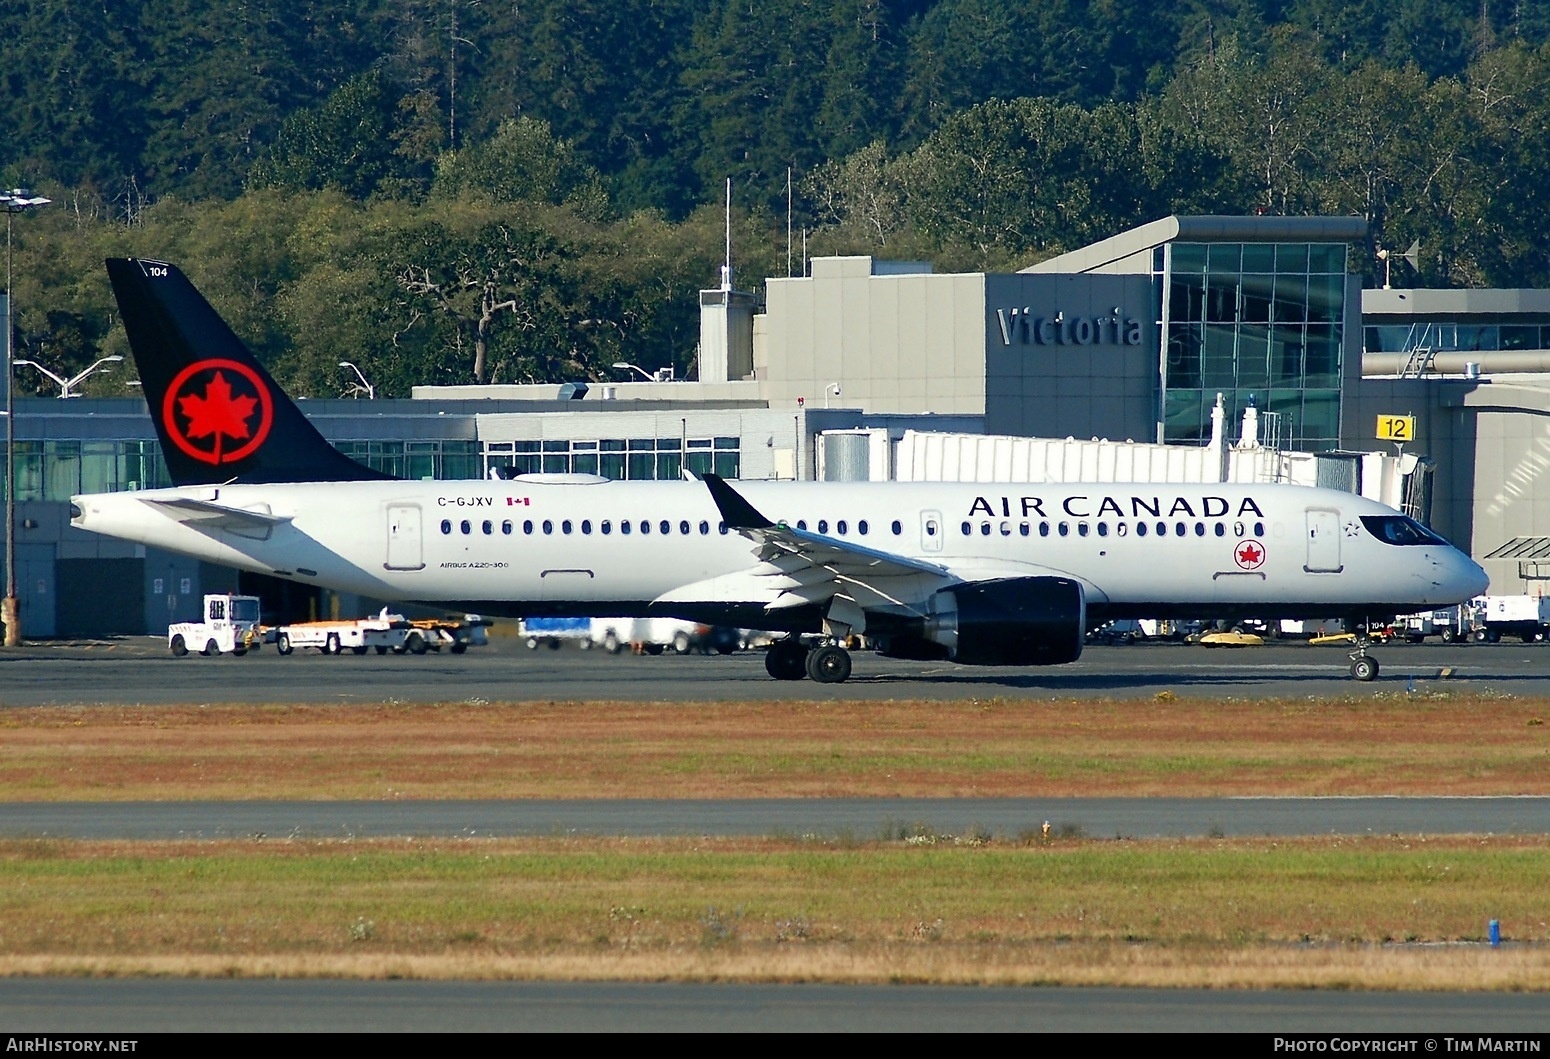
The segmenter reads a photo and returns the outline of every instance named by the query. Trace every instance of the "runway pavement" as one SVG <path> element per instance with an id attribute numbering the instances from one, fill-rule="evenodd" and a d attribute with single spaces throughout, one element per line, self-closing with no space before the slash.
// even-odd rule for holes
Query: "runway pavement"
<path id="1" fill-rule="evenodd" d="M 0 803 L 0 836 L 151 840 L 244 838 L 485 837 L 566 835 L 818 837 L 866 840 L 908 829 L 922 834 L 955 835 L 979 833 L 1012 838 L 1038 833 L 1047 820 L 1056 833 L 1129 838 L 1399 834 L 1550 834 L 1550 797 L 1305 797 L 1301 798 L 857 798 L 681 800 L 661 799 L 406 801 Z"/>
<path id="2" fill-rule="evenodd" d="M 1326 697 L 1447 688 L 1490 689 L 1525 696 L 1550 695 L 1550 644 L 1388 645 L 1372 650 L 1382 667 L 1378 681 L 1362 685 L 1348 678 L 1346 649 L 1301 643 L 1249 648 L 1208 648 L 1169 643 L 1089 648 L 1075 664 L 1042 668 L 992 668 L 900 661 L 858 651 L 851 680 L 837 686 L 770 679 L 758 651 L 724 656 L 613 656 L 570 648 L 530 651 L 510 637 L 463 654 L 324 656 L 308 651 L 282 657 L 269 649 L 240 658 L 172 658 L 160 639 L 146 637 L 94 644 L 44 645 L 0 653 L 0 707 L 51 705 L 206 703 L 416 703 L 462 701 L 656 701 L 948 699 L 985 696 L 1107 698 L 1149 697 L 1162 690 L 1202 697 Z"/>
<path id="3" fill-rule="evenodd" d="M 1416 1042 L 1409 1050 L 1419 1053 L 1445 1047 L 1441 1035 L 1477 1035 L 1540 1036 L 1550 1024 L 1543 995 L 1494 993 L 1398 993 L 970 987 L 645 983 L 0 979 L 0 1024 L 18 1036 L 43 1032 L 102 1032 L 121 1038 L 149 1032 L 685 1032 L 1230 1032 L 1255 1035 L 1243 1041 L 1271 1055 L 1273 1033 L 1397 1034 Z M 155 1041 L 135 1049 L 152 1055 Z"/>

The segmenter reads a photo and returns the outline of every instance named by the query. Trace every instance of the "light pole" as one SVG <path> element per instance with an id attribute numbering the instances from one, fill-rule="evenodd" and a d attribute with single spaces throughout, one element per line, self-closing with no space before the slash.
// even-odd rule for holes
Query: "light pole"
<path id="1" fill-rule="evenodd" d="M 611 367 L 618 370 L 633 370 L 649 382 L 674 382 L 674 373 L 671 367 L 660 368 L 656 373 L 649 373 L 635 364 L 626 362 L 614 362 Z"/>
<path id="2" fill-rule="evenodd" d="M 340 361 L 339 367 L 351 369 L 359 380 L 359 384 L 352 384 L 352 396 L 364 390 L 369 400 L 375 398 L 375 390 L 373 385 L 369 382 L 361 371 L 354 363 L 347 361 Z"/>
<path id="3" fill-rule="evenodd" d="M 0 209 L 5 210 L 7 223 L 6 284 L 5 319 L 4 323 L 6 451 L 5 503 L 5 593 L 0 602 L 0 623 L 5 624 L 4 645 L 8 647 L 20 646 L 21 640 L 20 616 L 16 585 L 15 540 L 15 444 L 12 369 L 13 341 L 12 276 L 12 221 L 15 215 L 49 203 L 49 199 L 37 196 L 24 189 L 17 188 L 9 191 L 0 191 Z"/>
<path id="4" fill-rule="evenodd" d="M 100 359 L 83 371 L 68 379 L 56 373 L 43 365 L 31 360 L 24 359 L 12 361 L 13 367 L 27 366 L 35 369 L 61 387 L 59 397 L 63 399 L 83 396 L 73 389 L 102 365 L 122 362 L 122 355 L 111 355 Z"/>

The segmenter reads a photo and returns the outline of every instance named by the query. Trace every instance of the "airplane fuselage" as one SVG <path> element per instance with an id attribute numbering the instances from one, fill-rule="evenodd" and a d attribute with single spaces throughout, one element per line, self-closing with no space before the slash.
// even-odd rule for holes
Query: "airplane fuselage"
<path id="1" fill-rule="evenodd" d="M 343 482 L 189 487 L 75 497 L 73 525 L 229 566 L 385 600 L 418 601 L 509 615 L 672 615 L 776 629 L 811 630 L 819 618 L 800 598 L 800 585 L 774 568 L 751 574 L 753 543 L 726 524 L 704 485 L 690 482 L 529 481 L 513 480 Z M 952 583 L 1051 575 L 1075 579 L 1085 589 L 1088 625 L 1123 617 L 1214 616 L 1311 617 L 1411 611 L 1457 603 L 1485 588 L 1481 569 L 1441 539 L 1395 542 L 1379 538 L 1395 511 L 1348 493 L 1291 486 L 1104 484 L 1040 486 L 980 483 L 809 483 L 737 482 L 737 491 L 770 519 L 850 546 L 918 561 L 924 569 L 892 583 L 903 611 Z M 263 517 L 248 525 L 235 518 L 189 517 L 180 500 Z"/>

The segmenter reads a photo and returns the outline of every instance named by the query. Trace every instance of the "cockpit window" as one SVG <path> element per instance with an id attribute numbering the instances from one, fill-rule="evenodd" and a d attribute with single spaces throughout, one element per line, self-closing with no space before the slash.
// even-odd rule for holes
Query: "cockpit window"
<path id="1" fill-rule="evenodd" d="M 1372 535 L 1385 543 L 1398 546 L 1423 545 L 1446 545 L 1445 541 L 1434 533 L 1408 517 L 1393 516 L 1362 515 L 1360 520 Z"/>

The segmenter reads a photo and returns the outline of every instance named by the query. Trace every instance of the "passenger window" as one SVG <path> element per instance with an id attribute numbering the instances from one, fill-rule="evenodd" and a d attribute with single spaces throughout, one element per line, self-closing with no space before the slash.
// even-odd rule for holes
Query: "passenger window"
<path id="1" fill-rule="evenodd" d="M 1218 537 L 1224 537 L 1226 532 L 1225 524 L 1218 522 L 1214 524 L 1215 534 Z"/>
<path id="2" fill-rule="evenodd" d="M 1039 528 L 1040 537 L 1048 537 L 1050 534 L 1050 524 L 1046 521 L 1041 521 Z"/>
<path id="3" fill-rule="evenodd" d="M 509 520 L 503 520 L 502 525 L 502 533 L 505 535 L 511 535 L 513 531 L 513 523 Z"/>
<path id="4" fill-rule="evenodd" d="M 902 535 L 902 525 L 900 521 L 894 520 L 891 524 L 892 533 L 896 536 Z"/>
<path id="5" fill-rule="evenodd" d="M 619 527 L 620 533 L 624 535 L 630 534 L 633 526 L 629 520 L 621 520 Z"/>
<path id="6" fill-rule="evenodd" d="M 567 519 L 562 521 L 561 527 L 564 534 L 568 535 L 572 533 L 573 525 L 571 520 Z"/>
<path id="7" fill-rule="evenodd" d="M 1163 537 L 1167 535 L 1167 528 L 1166 523 L 1160 521 L 1156 523 L 1156 536 Z"/>
<path id="8" fill-rule="evenodd" d="M 1187 527 L 1185 523 L 1181 522 L 1177 522 L 1175 525 L 1175 531 L 1176 535 L 1181 537 L 1187 535 Z"/>
<path id="9" fill-rule="evenodd" d="M 797 522 L 797 527 L 799 530 L 806 531 L 807 529 L 807 524 L 805 519 L 799 519 Z"/>
<path id="10" fill-rule="evenodd" d="M 1195 525 L 1195 535 L 1198 537 L 1202 537 L 1206 535 L 1206 528 L 1204 523 L 1197 522 Z"/>
<path id="11" fill-rule="evenodd" d="M 1100 537 L 1107 537 L 1109 528 L 1107 523 L 1101 520 L 1097 525 L 1097 532 Z"/>
<path id="12" fill-rule="evenodd" d="M 971 523 L 965 520 L 961 525 L 961 529 L 962 535 L 967 536 L 971 535 L 972 531 Z"/>
<path id="13" fill-rule="evenodd" d="M 1069 524 L 1063 521 L 1058 524 L 1058 532 L 1061 537 L 1065 537 L 1069 535 Z"/>
<path id="14" fill-rule="evenodd" d="M 472 528 L 470 521 L 466 520 L 462 520 L 460 524 L 461 532 L 465 535 L 471 534 Z"/>
<path id="15" fill-rule="evenodd" d="M 1238 537 L 1243 537 L 1245 534 L 1245 529 L 1244 524 L 1241 522 L 1235 522 L 1233 527 L 1234 535 Z"/>
<path id="16" fill-rule="evenodd" d="M 1083 522 L 1079 522 L 1077 527 L 1079 536 L 1086 537 L 1089 532 L 1089 526 L 1084 520 Z"/>
<path id="17" fill-rule="evenodd" d="M 1124 522 L 1119 522 L 1116 527 L 1116 534 L 1121 537 L 1126 536 L 1128 531 L 1128 524 Z"/>
<path id="18" fill-rule="evenodd" d="M 987 536 L 991 534 L 991 524 L 988 522 L 982 522 L 980 529 L 982 535 Z"/>
<path id="19" fill-rule="evenodd" d="M 868 535 L 868 523 L 865 519 L 858 522 L 858 533 L 863 536 Z"/>
<path id="20" fill-rule="evenodd" d="M 1143 537 L 1147 535 L 1148 531 L 1148 525 L 1144 522 L 1138 522 L 1136 531 L 1137 535 Z"/>
<path id="21" fill-rule="evenodd" d="M 647 520 L 642 520 L 640 523 L 640 533 L 647 536 L 651 531 L 651 523 Z"/>
<path id="22" fill-rule="evenodd" d="M 444 519 L 441 523 L 441 531 L 444 535 L 452 533 L 452 525 L 450 520 Z"/>
<path id="23" fill-rule="evenodd" d="M 728 525 L 723 521 L 718 523 L 718 532 L 722 535 L 726 535 L 729 531 Z"/>
<path id="24" fill-rule="evenodd" d="M 1255 536 L 1260 537 L 1264 536 L 1265 532 L 1264 525 L 1261 521 L 1254 524 L 1254 530 Z"/>
<path id="25" fill-rule="evenodd" d="M 690 523 L 686 520 L 681 520 L 679 524 L 679 532 L 683 535 L 688 535 L 691 531 Z"/>
<path id="26" fill-rule="evenodd" d="M 607 535 L 611 534 L 612 528 L 611 520 L 602 520 L 600 523 L 600 534 Z"/>
<path id="27" fill-rule="evenodd" d="M 671 532 L 671 523 L 666 520 L 662 520 L 659 525 L 659 532 L 664 535 L 669 535 Z"/>
<path id="28" fill-rule="evenodd" d="M 589 535 L 592 531 L 592 525 L 590 520 L 583 519 L 581 523 L 581 532 L 585 535 Z"/>
<path id="29" fill-rule="evenodd" d="M 817 524 L 817 532 L 821 534 L 828 534 L 828 523 L 826 519 L 820 519 Z"/>
<path id="30" fill-rule="evenodd" d="M 491 535 L 493 532 L 493 523 L 489 520 L 484 520 L 482 523 L 482 532 L 486 535 Z"/>
<path id="31" fill-rule="evenodd" d="M 935 537 L 938 532 L 938 525 L 935 520 L 927 520 L 926 525 L 926 532 L 928 537 Z"/>
<path id="32" fill-rule="evenodd" d="M 700 535 L 709 535 L 709 521 L 701 520 L 698 527 Z"/>
<path id="33" fill-rule="evenodd" d="M 1021 536 L 1026 537 L 1030 536 L 1030 524 L 1026 522 L 1019 523 L 1019 531 Z"/>
<path id="34" fill-rule="evenodd" d="M 534 523 L 530 520 L 525 520 L 523 523 L 523 528 L 524 534 L 531 535 L 534 531 Z"/>
<path id="35" fill-rule="evenodd" d="M 840 535 L 846 535 L 848 528 L 847 520 L 838 520 L 836 524 L 836 532 Z"/>
<path id="36" fill-rule="evenodd" d="M 553 532 L 553 521 L 545 519 L 542 523 L 542 530 L 545 535 L 551 535 Z"/>
<path id="37" fill-rule="evenodd" d="M 1002 536 L 1010 536 L 1012 532 L 1011 523 L 1007 521 L 1004 521 L 1000 523 L 999 529 Z"/>

